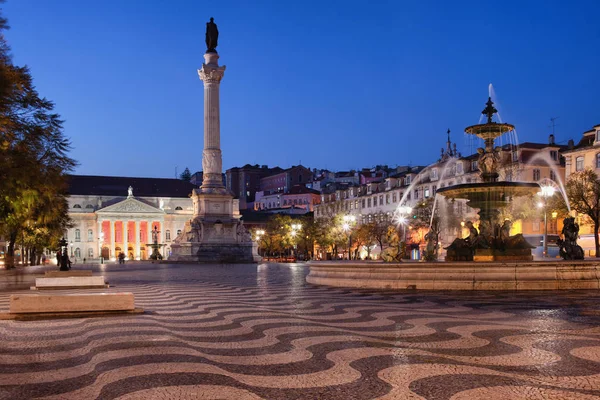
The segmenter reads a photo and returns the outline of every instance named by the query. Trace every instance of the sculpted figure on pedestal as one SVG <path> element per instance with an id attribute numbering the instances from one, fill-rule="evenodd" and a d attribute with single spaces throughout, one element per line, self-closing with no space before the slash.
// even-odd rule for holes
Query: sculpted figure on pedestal
<path id="1" fill-rule="evenodd" d="M 237 238 L 238 241 L 243 243 L 244 242 L 250 242 L 252 241 L 250 233 L 245 229 L 243 222 L 239 222 L 237 226 L 236 232 Z"/>
<path id="2" fill-rule="evenodd" d="M 557 243 L 559 246 L 559 252 L 561 257 L 566 260 L 573 259 L 584 259 L 584 253 L 582 248 L 577 243 L 579 228 L 578 224 L 573 217 L 564 218 L 562 231 L 563 239 L 558 239 Z"/>
<path id="3" fill-rule="evenodd" d="M 207 53 L 210 52 L 216 53 L 216 48 L 218 44 L 218 37 L 219 33 L 213 17 L 211 17 L 209 22 L 207 23 L 205 40 L 207 48 Z"/>
<path id="4" fill-rule="evenodd" d="M 205 174 L 216 173 L 220 174 L 222 169 L 221 166 L 221 162 L 220 155 L 218 150 L 204 150 L 203 153 L 202 164 L 203 170 Z"/>

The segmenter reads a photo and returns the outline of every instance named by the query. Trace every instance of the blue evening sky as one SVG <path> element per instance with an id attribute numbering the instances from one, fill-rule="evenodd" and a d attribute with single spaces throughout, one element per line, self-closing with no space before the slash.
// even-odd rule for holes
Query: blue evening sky
<path id="1" fill-rule="evenodd" d="M 221 85 L 221 133 L 224 169 L 249 163 L 288 167 L 301 161 L 304 166 L 339 170 L 377 165 L 428 164 L 438 158 L 448 127 L 463 154 L 473 149 L 462 129 L 476 123 L 487 99 L 489 82 L 494 84 L 502 119 L 517 126 L 519 141 L 547 141 L 551 117 L 557 117 L 556 138 L 561 144 L 600 123 L 600 1 L 444 1 L 259 0 L 255 1 L 145 0 L 9 0 L 1 7 L 12 28 L 6 33 L 17 65 L 29 64 L 40 93 L 54 101 L 65 122 L 65 133 L 71 138 L 81 174 L 170 177 L 187 166 L 193 172 L 200 169 L 203 144 L 203 86 L 196 73 L 203 61 L 205 24 L 212 15 L 220 31 L 218 51 L 227 70 Z"/>

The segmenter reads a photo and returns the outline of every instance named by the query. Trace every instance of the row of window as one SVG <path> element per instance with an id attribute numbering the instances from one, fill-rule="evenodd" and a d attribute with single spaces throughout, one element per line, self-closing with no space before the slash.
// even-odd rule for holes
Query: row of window
<path id="1" fill-rule="evenodd" d="M 92 229 L 88 229 L 87 241 L 89 242 L 93 242 L 94 240 L 94 234 Z M 75 229 L 75 236 L 74 241 L 76 242 L 80 242 L 81 240 L 81 233 L 80 229 Z M 168 241 L 172 240 L 171 239 L 171 234 L 170 230 L 166 230 L 165 235 L 165 239 Z M 129 236 L 128 241 L 134 240 L 131 237 L 132 231 L 128 231 Z M 120 241 L 121 237 L 120 236 L 115 238 L 116 241 Z M 177 235 L 181 234 L 181 230 L 177 230 Z M 140 240 L 142 240 L 142 233 L 140 230 Z M 65 238 L 68 239 L 68 236 L 65 232 Z"/>
<path id="2" fill-rule="evenodd" d="M 74 251 L 74 257 L 79 258 L 83 257 L 82 256 L 81 250 L 80 248 L 76 248 Z M 94 257 L 94 251 L 91 247 L 90 249 L 89 247 L 87 257 L 92 258 Z"/>
<path id="3" fill-rule="evenodd" d="M 80 204 L 76 204 L 72 207 L 75 209 L 82 209 L 81 205 Z M 84 207 L 87 209 L 94 209 L 94 206 L 90 204 L 88 204 Z M 183 210 L 183 208 L 179 206 L 178 206 L 174 208 L 176 209 L 174 210 L 178 211 Z"/>

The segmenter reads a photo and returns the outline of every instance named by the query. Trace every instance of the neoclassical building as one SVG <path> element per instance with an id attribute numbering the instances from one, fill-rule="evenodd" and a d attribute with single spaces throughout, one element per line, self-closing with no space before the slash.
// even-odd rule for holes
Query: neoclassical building
<path id="1" fill-rule="evenodd" d="M 69 192 L 69 214 L 74 225 L 66 231 L 65 236 L 68 242 L 71 257 L 77 259 L 97 260 L 101 256 L 112 261 L 122 252 L 130 259 L 141 260 L 148 259 L 151 253 L 152 231 L 155 227 L 159 231 L 158 242 L 164 245 L 160 253 L 166 258 L 170 253 L 170 245 L 183 228 L 186 221 L 192 218 L 193 212 L 192 202 L 189 195 L 196 186 L 188 182 L 176 179 L 72 175 L 70 179 Z"/>

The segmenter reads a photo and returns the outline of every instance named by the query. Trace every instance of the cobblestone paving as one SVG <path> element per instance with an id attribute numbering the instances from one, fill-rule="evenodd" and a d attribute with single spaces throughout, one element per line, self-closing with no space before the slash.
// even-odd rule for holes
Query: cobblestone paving
<path id="1" fill-rule="evenodd" d="M 112 286 L 108 291 L 132 291 L 136 297 L 136 306 L 146 309 L 144 315 L 44 321 L 0 321 L 0 399 L 52 399 L 362 399 L 600 399 L 600 292 L 588 291 L 517 293 L 398 292 L 349 290 L 313 286 L 305 283 L 306 268 L 301 265 L 270 265 L 206 266 L 128 264 L 94 269 L 105 275 Z M 23 293 L 32 282 L 33 275 L 0 275 L 0 310 L 7 311 L 9 293 Z"/>

